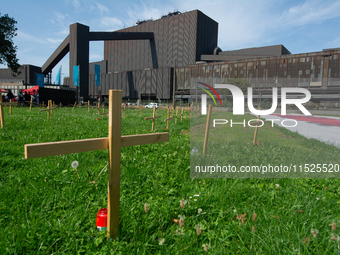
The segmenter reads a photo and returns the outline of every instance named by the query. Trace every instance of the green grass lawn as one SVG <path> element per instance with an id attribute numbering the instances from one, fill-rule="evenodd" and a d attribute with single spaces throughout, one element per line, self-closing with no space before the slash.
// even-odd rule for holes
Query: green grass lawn
<path id="1" fill-rule="evenodd" d="M 13 108 L 13 115 L 5 114 L 5 129 L 0 130 L 0 254 L 204 254 L 206 249 L 211 254 L 338 254 L 340 227 L 332 231 L 332 222 L 339 226 L 340 211 L 339 207 L 340 183 L 338 179 L 292 179 L 218 178 L 190 178 L 190 120 L 184 120 L 176 124 L 171 120 L 170 129 L 165 131 L 166 110 L 158 110 L 162 117 L 156 120 L 155 132 L 170 132 L 170 142 L 122 148 L 121 169 L 120 230 L 118 240 L 107 239 L 104 231 L 99 232 L 96 228 L 96 215 L 99 209 L 107 206 L 107 175 L 108 151 L 89 152 L 25 160 L 23 144 L 103 137 L 108 137 L 108 122 L 106 116 L 103 121 L 94 108 L 87 114 L 87 109 L 57 108 L 47 122 L 46 113 L 40 113 L 38 107 L 29 112 L 27 108 Z M 307 161 L 338 162 L 339 150 L 332 146 L 304 138 L 294 133 L 277 127 L 259 131 L 260 146 L 252 146 L 253 129 L 236 130 L 221 141 L 222 130 L 212 134 L 208 149 L 209 154 L 222 143 L 235 147 L 229 158 L 234 160 L 233 164 L 253 164 L 255 159 L 259 162 L 294 162 L 293 157 Z M 126 117 L 122 119 L 122 135 L 151 133 L 151 121 L 144 121 L 144 117 L 152 116 L 152 109 L 142 111 L 142 118 L 137 110 L 126 110 Z M 191 124 L 199 129 L 205 118 L 200 117 Z M 76 160 L 80 163 L 77 170 L 71 168 L 71 162 Z M 172 220 L 185 219 L 182 228 Z M 202 138 L 198 135 L 197 142 L 198 147 Z M 271 156 L 266 151 L 278 151 Z M 148 203 L 148 214 L 143 210 Z M 253 221 L 254 212 L 258 218 Z M 181 199 L 183 204 L 184 208 L 179 205 Z"/>

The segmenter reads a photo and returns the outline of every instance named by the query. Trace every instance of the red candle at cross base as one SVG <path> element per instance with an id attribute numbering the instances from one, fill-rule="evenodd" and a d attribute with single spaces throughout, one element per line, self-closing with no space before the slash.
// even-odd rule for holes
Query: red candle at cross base
<path id="1" fill-rule="evenodd" d="M 97 214 L 96 223 L 96 225 L 99 231 L 106 230 L 107 228 L 107 208 L 102 208 L 102 210 L 101 208 Z"/>

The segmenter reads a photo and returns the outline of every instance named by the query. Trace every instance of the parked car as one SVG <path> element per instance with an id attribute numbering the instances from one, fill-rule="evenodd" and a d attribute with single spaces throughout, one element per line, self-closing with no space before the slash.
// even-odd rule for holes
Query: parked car
<path id="1" fill-rule="evenodd" d="M 160 107 L 158 105 L 158 103 L 150 103 L 147 105 L 145 105 L 145 108 L 153 108 L 155 105 L 156 108 Z"/>

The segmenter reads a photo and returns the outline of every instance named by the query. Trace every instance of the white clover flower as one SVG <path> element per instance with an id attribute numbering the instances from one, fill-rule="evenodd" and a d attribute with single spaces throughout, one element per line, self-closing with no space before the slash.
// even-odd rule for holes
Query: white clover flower
<path id="1" fill-rule="evenodd" d="M 198 214 L 199 214 L 203 211 L 202 210 L 200 207 L 198 210 Z"/>
<path id="2" fill-rule="evenodd" d="M 184 232 L 182 228 L 178 229 L 176 229 L 175 234 L 176 235 L 184 235 Z"/>
<path id="3" fill-rule="evenodd" d="M 74 161 L 71 163 L 71 167 L 75 169 L 79 166 L 79 162 L 78 161 Z"/>
<path id="4" fill-rule="evenodd" d="M 279 184 L 275 184 L 276 189 L 277 189 L 281 186 Z"/>
<path id="5" fill-rule="evenodd" d="M 198 153 L 198 149 L 197 148 L 193 148 L 191 151 L 191 155 L 199 154 Z"/>
<path id="6" fill-rule="evenodd" d="M 165 240 L 164 238 L 159 238 L 159 244 L 160 246 L 164 244 Z"/>

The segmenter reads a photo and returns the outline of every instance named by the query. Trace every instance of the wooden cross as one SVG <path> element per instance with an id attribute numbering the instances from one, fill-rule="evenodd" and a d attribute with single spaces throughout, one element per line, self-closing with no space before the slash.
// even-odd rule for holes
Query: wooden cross
<path id="1" fill-rule="evenodd" d="M 171 109 L 167 108 L 167 119 L 166 119 L 163 121 L 167 121 L 167 128 L 165 129 L 169 129 L 169 120 L 173 119 L 175 117 L 171 117 L 170 119 L 170 110 Z"/>
<path id="2" fill-rule="evenodd" d="M 123 108 L 124 110 L 124 117 L 125 119 L 125 114 L 126 106 L 125 103 Z"/>
<path id="3" fill-rule="evenodd" d="M 156 108 L 157 107 L 153 106 L 153 117 L 147 117 L 143 120 L 147 120 L 152 119 L 153 120 L 152 123 L 152 131 L 154 131 L 155 120 L 156 118 L 160 118 L 162 116 L 155 116 L 156 112 Z"/>
<path id="4" fill-rule="evenodd" d="M 1 108 L 4 106 L 9 106 L 9 114 L 12 114 L 12 106 L 17 105 L 17 103 L 13 102 L 2 102 L 2 95 L 0 90 L 0 95 L 1 99 L 0 102 Z M 2 111 L 3 113 L 3 110 Z"/>
<path id="5" fill-rule="evenodd" d="M 29 102 L 30 106 L 30 110 L 28 111 L 31 111 L 33 102 L 33 98 L 31 97 L 30 101 L 23 101 L 28 104 Z"/>
<path id="6" fill-rule="evenodd" d="M 178 110 L 178 106 L 176 106 L 176 111 L 175 120 L 175 124 L 177 124 L 177 120 Z"/>
<path id="7" fill-rule="evenodd" d="M 40 112 L 45 111 L 47 111 L 47 117 L 48 121 L 50 117 L 50 110 L 52 115 L 53 113 L 53 109 L 55 109 L 55 107 L 52 107 L 52 100 L 48 100 L 48 104 L 47 109 L 44 109 L 40 110 Z"/>
<path id="8" fill-rule="evenodd" d="M 143 107 L 144 106 L 140 106 L 140 115 L 138 116 L 141 116 L 142 111 Z"/>
<path id="9" fill-rule="evenodd" d="M 114 90 L 109 90 L 109 137 L 68 141 L 57 142 L 36 144 L 29 144 L 25 145 L 25 159 L 50 156 L 98 150 L 109 149 L 109 155 L 108 188 L 108 204 L 107 231 L 109 236 L 113 237 L 118 236 L 119 224 L 119 211 L 120 189 L 120 169 L 121 147 L 156 143 L 169 141 L 169 133 L 162 133 L 135 135 L 125 136 L 121 136 L 121 113 L 122 91 Z"/>
<path id="10" fill-rule="evenodd" d="M 105 107 L 103 107 L 102 113 L 99 114 L 102 115 L 102 119 L 104 119 L 104 116 L 108 114 L 108 112 L 105 112 Z"/>

